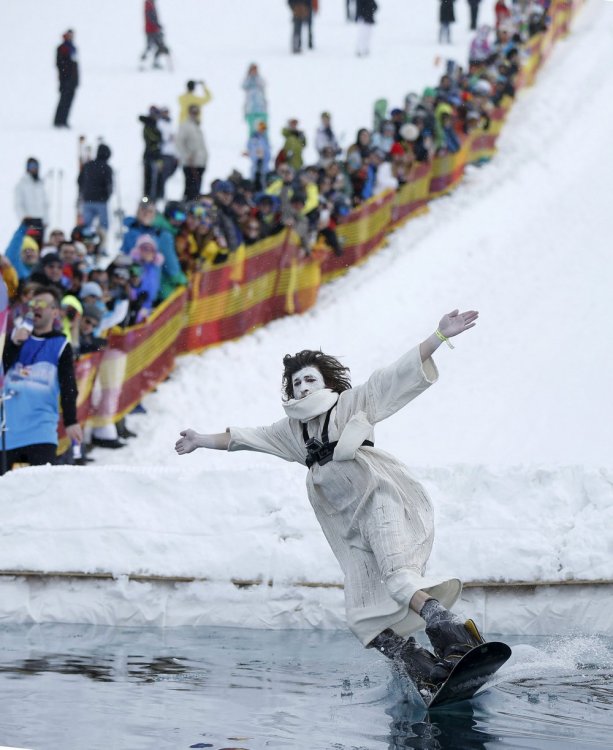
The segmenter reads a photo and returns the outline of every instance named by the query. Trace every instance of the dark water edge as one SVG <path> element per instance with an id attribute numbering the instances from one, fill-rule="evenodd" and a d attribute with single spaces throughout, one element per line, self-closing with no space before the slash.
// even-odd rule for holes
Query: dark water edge
<path id="1" fill-rule="evenodd" d="M 349 633 L 322 631 L 266 631 L 202 628 L 151 629 L 49 624 L 32 626 L 2 626 L 0 666 L 0 745 L 39 750 L 178 750 L 193 748 L 353 750 L 529 748 L 533 750 L 613 747 L 613 637 L 576 637 L 568 638 L 500 637 L 513 647 L 513 657 L 498 674 L 490 688 L 475 699 L 429 715 L 412 688 L 394 676 L 383 656 L 363 649 Z"/>

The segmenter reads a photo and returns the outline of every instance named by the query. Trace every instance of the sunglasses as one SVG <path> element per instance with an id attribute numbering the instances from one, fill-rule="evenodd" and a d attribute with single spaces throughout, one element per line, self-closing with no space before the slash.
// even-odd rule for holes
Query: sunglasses
<path id="1" fill-rule="evenodd" d="M 95 327 L 98 325 L 98 321 L 90 318 L 83 318 L 83 323 L 89 325 L 93 327 Z"/>
<path id="2" fill-rule="evenodd" d="M 33 299 L 28 302 L 28 306 L 35 309 L 45 309 L 54 306 L 50 302 L 40 299 Z"/>

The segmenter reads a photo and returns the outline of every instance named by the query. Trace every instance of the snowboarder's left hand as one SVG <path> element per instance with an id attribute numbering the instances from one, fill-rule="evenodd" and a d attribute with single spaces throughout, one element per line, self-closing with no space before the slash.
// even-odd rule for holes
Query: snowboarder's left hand
<path id="1" fill-rule="evenodd" d="M 461 313 L 456 309 L 442 317 L 439 323 L 438 329 L 445 337 L 450 338 L 456 336 L 466 330 L 475 326 L 479 313 L 472 310 Z"/>

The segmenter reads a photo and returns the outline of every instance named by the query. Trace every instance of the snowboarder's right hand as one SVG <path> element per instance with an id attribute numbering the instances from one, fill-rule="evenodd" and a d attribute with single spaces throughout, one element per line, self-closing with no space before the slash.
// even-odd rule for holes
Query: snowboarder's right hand
<path id="1" fill-rule="evenodd" d="M 175 443 L 175 450 L 180 456 L 192 452 L 200 446 L 197 439 L 198 435 L 194 429 L 188 429 L 180 432 L 181 438 Z"/>

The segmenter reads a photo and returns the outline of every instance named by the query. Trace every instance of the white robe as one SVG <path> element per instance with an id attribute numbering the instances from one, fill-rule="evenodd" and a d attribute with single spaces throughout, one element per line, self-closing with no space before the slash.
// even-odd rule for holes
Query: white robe
<path id="1" fill-rule="evenodd" d="M 322 466 L 314 464 L 306 476 L 308 496 L 320 524 L 345 576 L 345 604 L 348 626 L 364 646 L 386 628 L 391 628 L 402 637 L 424 627 L 424 621 L 407 606 L 415 592 L 423 589 L 437 598 L 445 607 L 450 607 L 460 595 L 462 585 L 458 579 L 424 578 L 424 571 L 433 543 L 434 528 L 431 502 L 422 486 L 411 477 L 406 467 L 393 456 L 375 447 L 361 446 L 349 460 L 333 460 Z M 421 364 L 419 347 L 415 347 L 390 366 L 375 371 L 365 383 L 341 393 L 331 415 L 329 426 L 329 441 L 337 441 L 350 419 L 357 415 L 357 422 L 364 427 L 359 439 L 373 439 L 373 425 L 396 412 L 437 380 L 438 373 L 432 358 Z M 287 417 L 269 426 L 250 428 L 229 427 L 230 439 L 228 450 L 252 450 L 271 454 L 306 465 L 307 454 L 300 420 Z M 307 422 L 309 436 L 321 439 L 325 413 Z M 355 418 L 350 430 L 356 428 Z"/>

